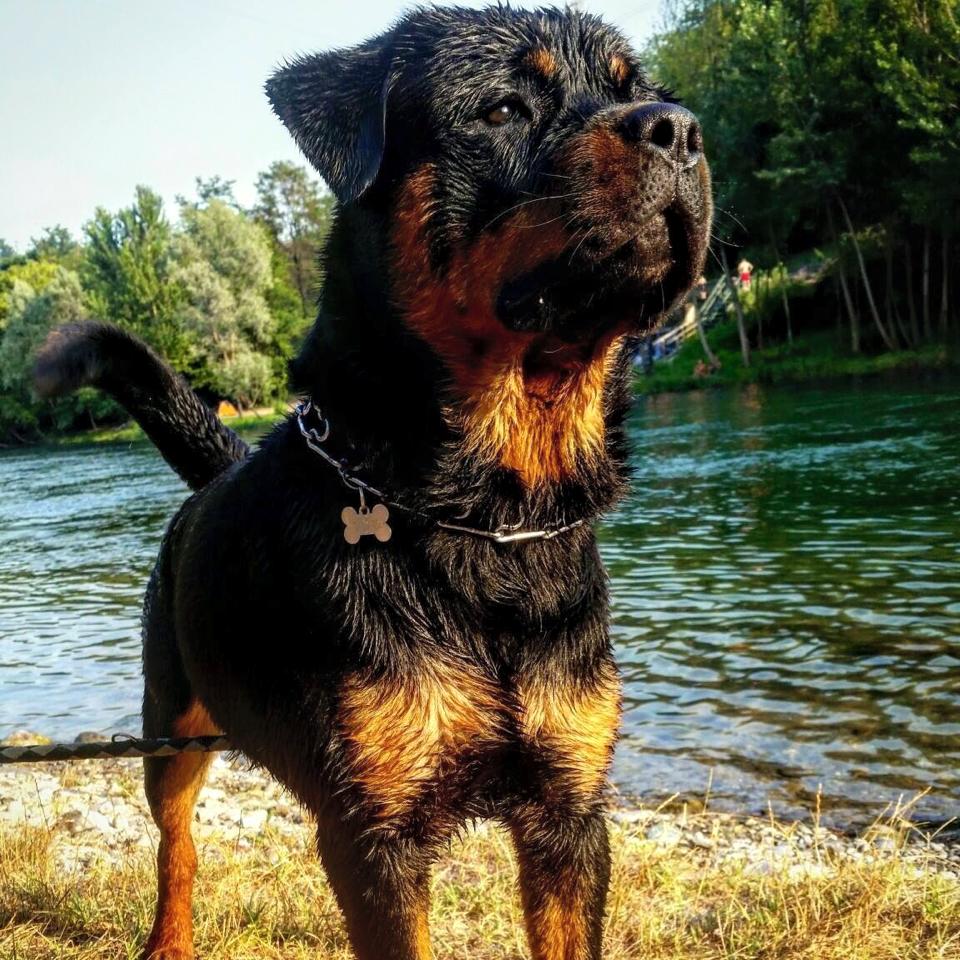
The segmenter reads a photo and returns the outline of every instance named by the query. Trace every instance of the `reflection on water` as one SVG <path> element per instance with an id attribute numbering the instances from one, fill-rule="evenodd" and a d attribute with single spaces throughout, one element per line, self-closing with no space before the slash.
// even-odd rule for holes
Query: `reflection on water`
<path id="1" fill-rule="evenodd" d="M 937 819 L 960 813 L 960 387 L 941 383 L 923 387 L 871 383 L 857 387 L 748 389 L 658 397 L 640 402 L 630 425 L 636 449 L 634 495 L 601 530 L 601 544 L 612 578 L 614 634 L 626 682 L 624 735 L 613 774 L 621 793 L 654 796 L 711 791 L 715 804 L 755 810 L 770 801 L 782 814 L 810 804 L 818 786 L 842 818 L 867 814 L 901 794 L 931 787 L 920 812 Z M 15 451 L 0 455 L 0 735 L 21 725 L 67 738 L 84 729 L 136 730 L 140 695 L 138 619 L 142 590 L 166 521 L 186 492 L 149 445 L 128 447 Z"/>
<path id="2" fill-rule="evenodd" d="M 140 658 L 139 611 L 144 587 L 166 523 L 187 492 L 149 445 L 15 451 L 0 456 L 0 661 L 0 735 L 16 726 L 68 738 L 83 730 L 138 731 Z"/>
<path id="3" fill-rule="evenodd" d="M 653 795 L 706 790 L 712 773 L 712 796 L 733 807 L 773 805 L 782 812 L 810 806 L 820 783 L 828 806 L 877 805 L 930 786 L 935 793 L 920 804 L 926 816 L 954 816 L 960 792 L 960 389 L 943 387 L 899 389 L 875 384 L 861 387 L 759 389 L 663 396 L 645 402 L 633 420 L 636 470 L 635 494 L 602 531 L 603 549 L 612 574 L 615 636 L 628 688 L 624 740 L 618 756 L 618 780 L 623 788 Z"/>

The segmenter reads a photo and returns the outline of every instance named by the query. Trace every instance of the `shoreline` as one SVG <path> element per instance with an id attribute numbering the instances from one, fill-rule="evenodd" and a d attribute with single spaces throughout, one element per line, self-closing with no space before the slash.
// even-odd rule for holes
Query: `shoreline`
<path id="1" fill-rule="evenodd" d="M 768 386 L 803 383 L 841 383 L 860 378 L 903 377 L 919 373 L 931 373 L 941 375 L 960 374 L 960 353 L 954 348 L 936 344 L 910 350 L 902 350 L 874 355 L 849 355 L 835 349 L 826 349 L 821 337 L 806 340 L 799 340 L 793 348 L 783 344 L 763 349 L 753 349 L 750 367 L 745 368 L 737 351 L 718 347 L 714 350 L 721 364 L 719 371 L 698 376 L 695 372 L 696 364 L 706 359 L 698 340 L 689 340 L 672 358 L 656 361 L 650 374 L 638 371 L 634 383 L 636 396 L 647 396 L 759 384 Z"/>
<path id="2" fill-rule="evenodd" d="M 861 378 L 902 377 L 917 373 L 960 376 L 960 354 L 941 345 L 869 356 L 804 355 L 802 341 L 793 352 L 783 346 L 754 351 L 752 367 L 743 368 L 737 355 L 721 349 L 716 351 L 723 364 L 719 373 L 696 376 L 692 373 L 695 360 L 703 359 L 699 345 L 692 341 L 673 358 L 659 361 L 649 375 L 637 371 L 633 383 L 633 394 L 640 398 L 737 387 L 755 384 L 771 386 L 804 383 L 842 383 Z M 91 446 L 150 442 L 141 428 L 131 420 L 121 424 L 61 434 L 50 434 L 30 441 L 0 445 L 0 452 L 50 448 Z M 266 431 L 285 415 L 286 410 L 276 409 L 269 413 L 258 411 L 222 419 L 227 426 L 240 433 L 257 435 Z"/>
<path id="3" fill-rule="evenodd" d="M 780 958 L 831 960 L 940 960 L 955 956 L 960 937 L 960 846 L 917 834 L 906 821 L 890 819 L 851 839 L 810 822 L 788 823 L 711 813 L 616 807 L 610 809 L 611 886 L 606 909 L 603 952 L 606 960 L 765 960 Z M 139 759 L 0 766 L 0 956 L 48 960 L 106 960 L 138 955 L 153 922 L 157 832 L 146 810 Z M 197 954 L 207 960 L 353 960 L 341 915 L 316 853 L 310 817 L 265 773 L 218 754 L 198 804 L 193 826 L 198 858 L 195 897 Z M 517 887 L 517 867 L 505 829 L 486 822 L 462 831 L 443 847 L 432 872 L 431 929 L 437 960 L 516 960 L 528 956 Z"/>
<path id="4" fill-rule="evenodd" d="M 796 877 L 811 870 L 822 876 L 837 862 L 876 863 L 895 856 L 929 872 L 960 882 L 960 836 L 926 835 L 904 815 L 896 813 L 856 832 L 819 825 L 815 812 L 807 819 L 778 821 L 770 817 L 700 809 L 698 805 L 621 804 L 611 801 L 607 811 L 614 829 L 655 849 L 685 853 L 696 863 L 715 866 L 735 861 L 752 873 L 767 874 L 783 870 Z M 69 872 L 84 871 L 99 861 L 116 864 L 132 853 L 155 850 L 158 837 L 143 795 L 141 760 L 120 759 L 0 765 L 0 832 L 30 828 L 46 831 L 58 868 Z M 302 851 L 312 847 L 311 815 L 265 771 L 253 767 L 242 757 L 216 753 L 196 808 L 195 831 L 198 847 L 228 841 L 241 851 L 266 841 Z M 482 833 L 490 828 L 482 824 L 477 829 Z"/>

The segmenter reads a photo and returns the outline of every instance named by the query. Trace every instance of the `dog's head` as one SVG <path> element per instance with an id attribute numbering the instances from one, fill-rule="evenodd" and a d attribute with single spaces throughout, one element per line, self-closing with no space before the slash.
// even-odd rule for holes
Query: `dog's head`
<path id="1" fill-rule="evenodd" d="M 520 370 L 517 390 L 548 402 L 573 379 L 583 380 L 619 337 L 651 328 L 691 285 L 703 266 L 711 215 L 709 176 L 697 119 L 650 83 L 624 37 L 592 15 L 560 10 L 529 12 L 500 7 L 477 11 L 438 8 L 415 11 L 386 33 L 354 49 L 301 58 L 276 72 L 266 86 L 274 108 L 344 208 L 350 206 L 382 214 L 389 236 L 390 299 L 408 328 L 424 339 L 446 367 L 455 393 L 476 398 L 507 365 Z"/>

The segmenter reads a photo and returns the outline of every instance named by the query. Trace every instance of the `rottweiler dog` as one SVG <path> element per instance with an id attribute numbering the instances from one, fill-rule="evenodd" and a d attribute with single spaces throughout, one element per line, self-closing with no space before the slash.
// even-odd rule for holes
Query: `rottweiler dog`
<path id="1" fill-rule="evenodd" d="M 419 9 L 358 48 L 299 58 L 276 71 L 265 87 L 273 108 L 337 198 L 319 315 L 292 369 L 294 385 L 308 401 L 249 452 L 146 346 L 110 326 L 86 324 L 56 331 L 38 358 L 37 384 L 48 395 L 95 383 L 123 402 L 195 493 L 172 519 L 147 589 L 144 620 L 144 733 L 153 737 L 226 733 L 237 748 L 287 786 L 316 817 L 318 849 L 359 960 L 423 960 L 429 956 L 428 899 L 430 866 L 448 838 L 467 820 L 490 817 L 507 825 L 514 842 L 531 953 L 538 960 L 597 960 L 610 870 L 603 795 L 621 709 L 620 684 L 609 641 L 607 587 L 591 524 L 624 491 L 627 468 L 624 429 L 634 337 L 655 325 L 701 273 L 711 218 L 709 175 L 696 118 L 648 80 L 625 37 L 591 14 L 500 9 Z M 189 824 L 208 758 L 185 754 L 146 761 L 146 792 L 160 832 L 158 907 L 145 958 L 192 958 L 191 888 L 197 863 Z"/>

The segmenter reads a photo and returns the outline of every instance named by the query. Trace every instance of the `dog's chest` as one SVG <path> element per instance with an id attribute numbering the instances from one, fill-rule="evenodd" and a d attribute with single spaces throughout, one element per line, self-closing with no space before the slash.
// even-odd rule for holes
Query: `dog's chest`
<path id="1" fill-rule="evenodd" d="M 506 688 L 487 677 L 479 668 L 440 662 L 401 680 L 374 680 L 359 673 L 347 677 L 341 688 L 336 725 L 347 762 L 347 773 L 368 818 L 385 826 L 433 818 L 457 820 L 459 814 L 474 815 L 480 802 L 497 805 L 522 786 L 524 772 L 536 767 L 538 782 L 554 794 L 576 803 L 591 800 L 602 788 L 619 721 L 620 685 L 612 664 L 586 685 L 526 680 Z"/>
<path id="2" fill-rule="evenodd" d="M 503 691 L 477 669 L 439 662 L 401 679 L 372 679 L 359 673 L 347 677 L 341 688 L 336 724 L 345 749 L 351 781 L 358 787 L 368 815 L 383 823 L 403 819 L 435 792 L 438 785 L 471 779 L 511 738 L 511 715 L 514 711 Z"/>

